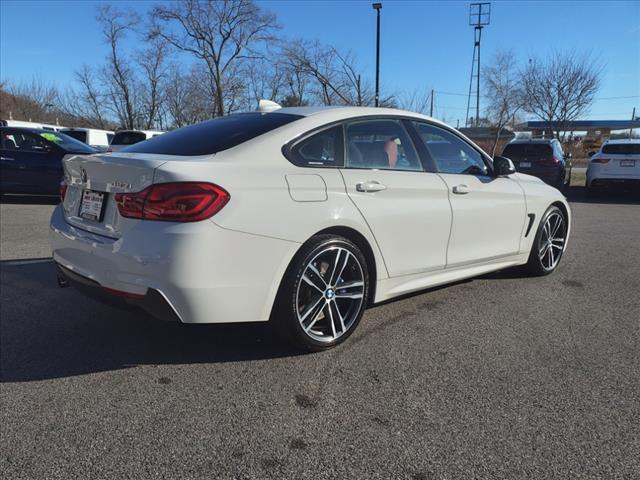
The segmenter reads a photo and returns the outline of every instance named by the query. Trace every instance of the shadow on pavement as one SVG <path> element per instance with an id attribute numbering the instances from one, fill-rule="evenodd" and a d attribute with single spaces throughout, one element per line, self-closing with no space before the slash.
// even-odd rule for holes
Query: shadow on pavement
<path id="1" fill-rule="evenodd" d="M 188 325 L 165 323 L 140 312 L 122 310 L 104 305 L 83 296 L 71 288 L 62 289 L 57 286 L 54 266 L 51 260 L 19 264 L 12 262 L 1 262 L 0 351 L 0 382 L 24 382 L 123 369 L 143 364 L 176 364 L 209 363 L 266 359 L 299 355 L 301 353 L 281 343 L 271 332 L 270 325 L 265 323 L 198 325 Z"/>
<path id="2" fill-rule="evenodd" d="M 585 187 L 572 187 L 566 194 L 568 201 L 574 203 L 608 204 L 640 204 L 640 189 L 623 191 L 623 190 L 606 189 L 593 196 L 587 196 Z"/>
<path id="3" fill-rule="evenodd" d="M 60 201 L 59 196 L 55 195 L 20 195 L 2 194 L 0 197 L 0 203 L 5 204 L 12 204 L 35 205 L 57 205 Z"/>

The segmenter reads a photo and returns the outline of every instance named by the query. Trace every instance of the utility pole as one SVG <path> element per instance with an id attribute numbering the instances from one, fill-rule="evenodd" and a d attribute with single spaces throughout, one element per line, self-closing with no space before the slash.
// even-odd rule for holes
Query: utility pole
<path id="1" fill-rule="evenodd" d="M 432 88 L 431 92 L 430 101 L 430 117 L 433 117 L 434 101 L 434 91 Z"/>
<path id="2" fill-rule="evenodd" d="M 487 2 L 483 3 L 470 3 L 469 25 L 474 27 L 474 49 L 471 70 L 468 98 L 466 113 L 465 125 L 469 127 L 469 116 L 474 76 L 476 79 L 476 102 L 475 127 L 479 127 L 480 107 L 480 71 L 481 67 L 480 58 L 480 54 L 481 36 L 483 27 L 489 25 L 490 21 L 490 16 L 491 4 Z"/>
<path id="3" fill-rule="evenodd" d="M 376 69 L 375 92 L 375 107 L 379 107 L 379 86 L 380 64 L 380 11 L 382 8 L 382 3 L 373 3 L 372 7 L 377 13 L 377 23 L 376 46 Z"/>
<path id="4" fill-rule="evenodd" d="M 633 107 L 632 115 L 631 117 L 631 121 L 634 122 L 636 118 L 635 113 L 637 108 Z M 629 131 L 629 138 L 631 139 L 632 137 L 633 127 L 631 127 Z"/>

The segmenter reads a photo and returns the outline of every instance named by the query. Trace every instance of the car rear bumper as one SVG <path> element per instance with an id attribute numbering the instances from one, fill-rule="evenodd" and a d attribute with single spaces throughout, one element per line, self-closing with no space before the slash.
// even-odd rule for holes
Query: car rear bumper
<path id="1" fill-rule="evenodd" d="M 612 187 L 637 189 L 640 188 L 640 175 L 634 175 L 628 174 L 624 175 L 616 173 L 608 173 L 596 168 L 589 168 L 587 172 L 586 186 L 590 188 L 605 188 Z"/>
<path id="2" fill-rule="evenodd" d="M 105 288 L 95 281 L 74 272 L 61 265 L 56 263 L 58 275 L 58 282 L 60 286 L 72 286 L 86 295 L 99 301 L 114 306 L 124 308 L 137 307 L 160 319 L 173 322 L 179 322 L 180 319 L 173 308 L 161 293 L 154 289 L 148 289 L 144 295 L 132 295 L 121 291 Z"/>
<path id="3" fill-rule="evenodd" d="M 50 239 L 54 260 L 61 268 L 61 276 L 94 296 L 111 298 L 115 290 L 121 296 L 125 296 L 125 304 L 136 305 L 161 318 L 173 318 L 172 311 L 178 320 L 185 323 L 218 323 L 268 320 L 279 283 L 289 262 L 299 247 L 298 243 L 228 230 L 220 227 L 210 220 L 188 223 L 141 221 L 118 240 L 82 230 L 66 222 L 61 206 L 57 206 L 52 216 L 50 227 Z"/>

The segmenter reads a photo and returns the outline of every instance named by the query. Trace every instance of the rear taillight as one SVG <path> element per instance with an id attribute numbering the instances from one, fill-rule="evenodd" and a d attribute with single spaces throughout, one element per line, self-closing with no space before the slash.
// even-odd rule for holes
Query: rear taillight
<path id="1" fill-rule="evenodd" d="M 545 158 L 540 160 L 539 163 L 546 165 L 557 165 L 561 162 L 560 161 L 558 158 L 552 157 L 550 158 Z"/>
<path id="2" fill-rule="evenodd" d="M 66 196 L 67 186 L 66 182 L 63 177 L 63 179 L 60 182 L 59 187 L 59 191 L 60 201 L 63 202 L 64 202 L 65 196 Z"/>
<path id="3" fill-rule="evenodd" d="M 203 220 L 211 217 L 221 210 L 226 204 L 230 197 L 229 193 L 220 187 L 211 183 L 195 182 L 178 182 L 176 183 L 165 183 L 152 185 L 141 192 L 129 193 L 117 193 L 115 197 L 119 212 L 123 217 L 152 220 L 184 222 L 190 222 Z"/>
<path id="4" fill-rule="evenodd" d="M 603 158 L 593 158 L 592 160 L 591 158 L 591 163 L 604 164 L 608 163 L 610 160 L 611 159 Z"/>

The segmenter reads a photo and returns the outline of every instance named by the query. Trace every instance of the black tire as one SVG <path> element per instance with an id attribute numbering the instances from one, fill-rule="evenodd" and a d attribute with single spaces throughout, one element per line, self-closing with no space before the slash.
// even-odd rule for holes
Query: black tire
<path id="1" fill-rule="evenodd" d="M 304 244 L 289 266 L 282 281 L 271 316 L 271 321 L 277 332 L 283 339 L 299 348 L 309 351 L 321 351 L 334 347 L 347 339 L 353 332 L 359 323 L 367 304 L 369 292 L 369 279 L 368 268 L 365 257 L 354 243 L 343 237 L 335 235 L 316 235 Z M 359 304 L 356 298 L 344 298 L 350 294 L 356 296 L 362 294 Z M 337 269 L 330 263 L 333 257 L 335 264 L 341 267 Z M 320 302 L 316 310 L 312 309 L 316 301 Z M 346 288 L 340 289 L 341 283 Z M 324 293 L 320 292 L 324 286 Z M 341 325 L 345 325 L 344 332 Z M 335 323 L 329 323 L 336 319 Z"/>
<path id="2" fill-rule="evenodd" d="M 558 228 L 563 230 L 561 234 L 558 232 L 553 238 L 557 238 L 561 236 L 563 238 L 562 245 L 566 242 L 566 236 L 568 228 L 567 218 L 562 210 L 556 206 L 551 206 L 547 210 L 539 223 L 526 267 L 528 272 L 534 276 L 543 276 L 552 273 L 558 266 L 562 257 L 564 249 L 550 246 L 551 252 L 541 258 L 541 250 L 547 246 L 548 238 L 545 226 L 551 218 L 551 223 L 559 216 L 563 223 Z M 553 243 L 559 246 L 559 241 Z"/>

